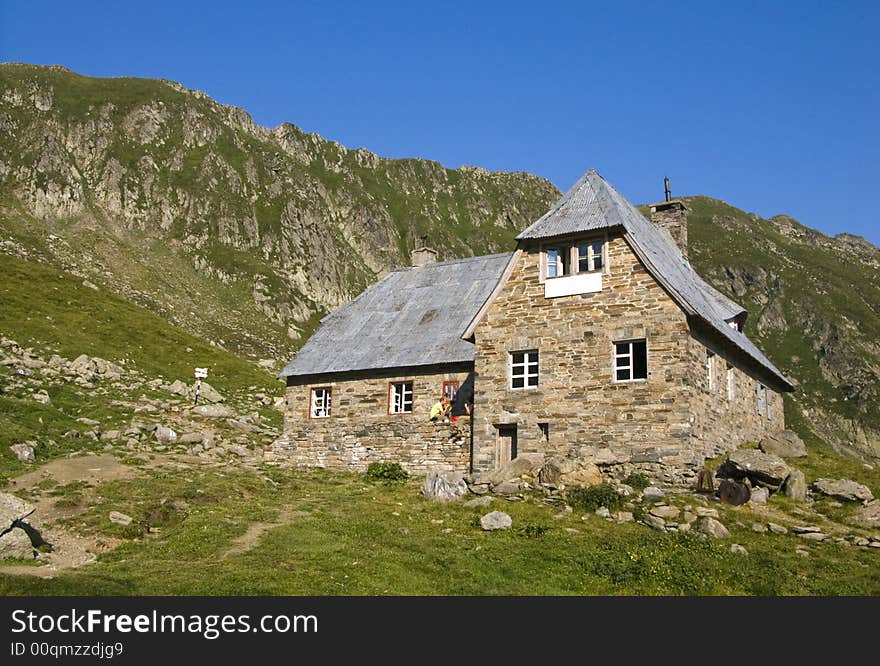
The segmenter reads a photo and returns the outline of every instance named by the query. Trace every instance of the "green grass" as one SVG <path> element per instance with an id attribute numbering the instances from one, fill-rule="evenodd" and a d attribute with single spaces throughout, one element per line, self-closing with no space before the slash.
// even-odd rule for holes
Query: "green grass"
<path id="1" fill-rule="evenodd" d="M 82 285 L 82 280 L 48 266 L 0 254 L 0 333 L 12 338 L 22 345 L 49 350 L 72 360 L 81 353 L 119 362 L 126 361 L 126 367 L 133 367 L 153 377 L 190 381 L 195 366 L 208 367 L 210 384 L 223 391 L 255 385 L 277 389 L 277 385 L 267 372 L 169 324 L 159 316 L 103 290 L 96 291 Z"/>
<path id="2" fill-rule="evenodd" d="M 811 557 L 803 558 L 793 551 L 806 543 L 794 536 L 756 535 L 748 527 L 751 517 L 747 508 L 732 508 L 722 516 L 733 532 L 733 539 L 715 542 L 684 534 L 659 534 L 636 524 L 616 525 L 592 516 L 584 522 L 577 513 L 561 520 L 551 518 L 556 509 L 532 501 L 509 503 L 497 499 L 494 507 L 512 515 L 514 530 L 486 533 L 475 524 L 483 510 L 421 500 L 416 481 L 393 485 L 370 483 L 361 475 L 315 471 L 271 472 L 272 482 L 245 472 L 190 471 L 153 471 L 145 478 L 104 484 L 89 511 L 71 520 L 71 527 L 131 539 L 159 499 L 185 501 L 184 509 L 171 509 L 161 515 L 159 536 L 134 539 L 90 565 L 45 581 L 26 576 L 0 576 L 0 594 L 289 595 L 614 595 L 637 594 L 705 595 L 880 594 L 877 553 L 833 544 L 810 545 Z M 304 513 L 266 531 L 252 549 L 224 556 L 253 521 L 271 522 L 284 509 Z M 106 517 L 111 508 L 136 517 L 135 532 L 110 524 Z M 728 552 L 732 541 L 744 545 L 751 554 L 745 558 Z"/>

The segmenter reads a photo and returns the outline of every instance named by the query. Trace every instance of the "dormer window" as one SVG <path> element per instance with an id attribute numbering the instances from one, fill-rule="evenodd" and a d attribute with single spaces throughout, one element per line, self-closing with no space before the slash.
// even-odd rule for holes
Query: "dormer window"
<path id="1" fill-rule="evenodd" d="M 544 248 L 545 268 L 545 278 L 555 278 L 587 273 L 601 272 L 605 265 L 604 252 L 605 244 L 604 240 L 592 240 L 569 244 L 561 244 Z"/>

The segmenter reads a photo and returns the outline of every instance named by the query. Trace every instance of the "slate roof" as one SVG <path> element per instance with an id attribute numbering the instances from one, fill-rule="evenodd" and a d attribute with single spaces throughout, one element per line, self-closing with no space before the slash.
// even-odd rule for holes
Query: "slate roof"
<path id="1" fill-rule="evenodd" d="M 388 274 L 353 300 L 325 317 L 317 330 L 280 374 L 280 377 L 474 361 L 474 344 L 461 339 L 461 334 L 497 284 L 511 256 L 505 253 L 437 263 L 419 268 L 408 268 Z"/>
<path id="2" fill-rule="evenodd" d="M 772 363 L 745 334 L 732 328 L 727 321 L 746 312 L 743 308 L 710 286 L 699 276 L 667 233 L 649 221 L 594 170 L 590 170 L 543 216 L 516 237 L 520 241 L 547 239 L 588 231 L 621 228 L 648 269 L 673 295 L 686 312 L 699 318 L 752 359 L 790 390 L 794 386 Z"/>

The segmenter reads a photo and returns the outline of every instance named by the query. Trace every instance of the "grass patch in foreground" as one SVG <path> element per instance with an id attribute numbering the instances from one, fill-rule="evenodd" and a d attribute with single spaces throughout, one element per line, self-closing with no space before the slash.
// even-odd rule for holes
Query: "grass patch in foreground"
<path id="1" fill-rule="evenodd" d="M 268 478 L 253 473 L 195 469 L 151 472 L 145 478 L 102 484 L 92 508 L 69 523 L 69 529 L 120 536 L 106 518 L 111 508 L 139 518 L 158 506 L 173 506 L 157 535 L 132 540 L 89 566 L 46 580 L 25 576 L 0 576 L 0 594 L 205 595 L 714 595 L 880 594 L 879 554 L 830 543 L 811 545 L 808 559 L 794 552 L 804 541 L 792 535 L 759 535 L 744 527 L 751 519 L 750 508 L 735 508 L 739 515 L 725 517 L 734 537 L 723 541 L 703 540 L 690 534 L 659 534 L 637 524 L 612 524 L 593 516 L 584 521 L 578 512 L 558 521 L 551 517 L 557 510 L 536 501 L 510 503 L 499 499 L 486 509 L 465 508 L 462 504 L 439 504 L 420 499 L 416 480 L 390 485 L 371 483 L 362 475 L 316 471 L 268 471 Z M 476 524 L 480 515 L 496 508 L 511 513 L 515 529 L 484 533 Z M 742 557 L 729 552 L 731 542 L 743 544 L 751 554 Z"/>

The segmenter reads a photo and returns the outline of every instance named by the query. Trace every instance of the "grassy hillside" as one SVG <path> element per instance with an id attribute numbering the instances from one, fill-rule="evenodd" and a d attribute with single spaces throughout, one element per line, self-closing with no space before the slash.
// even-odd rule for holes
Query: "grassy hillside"
<path id="1" fill-rule="evenodd" d="M 218 104 L 204 94 L 167 81 L 130 78 L 101 79 L 81 76 L 62 68 L 0 64 L 0 124 L 8 143 L 0 164 L 0 250 L 56 264 L 157 313 L 178 326 L 240 354 L 258 358 L 284 358 L 310 334 L 321 315 L 354 296 L 386 270 L 409 264 L 409 251 L 420 236 L 427 236 L 444 259 L 506 250 L 515 234 L 542 213 L 559 192 L 547 181 L 525 173 L 493 173 L 469 166 L 454 170 L 424 159 L 385 160 L 363 149 L 351 150 L 286 123 L 272 129 L 257 126 L 243 110 Z"/>

